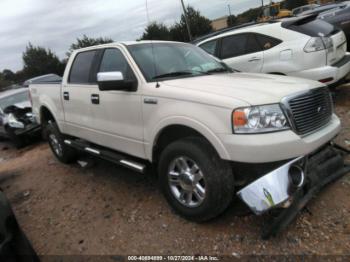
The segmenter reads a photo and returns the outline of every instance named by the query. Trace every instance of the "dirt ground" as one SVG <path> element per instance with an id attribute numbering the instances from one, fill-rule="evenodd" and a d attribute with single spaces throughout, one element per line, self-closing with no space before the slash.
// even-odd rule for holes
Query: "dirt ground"
<path id="1" fill-rule="evenodd" d="M 211 222 L 200 224 L 191 223 L 174 214 L 157 188 L 157 182 L 154 177 L 141 175 L 104 161 L 96 161 L 95 165 L 82 168 L 77 164 L 69 166 L 58 163 L 45 142 L 39 142 L 18 151 L 5 142 L 0 142 L 0 174 L 1 186 L 10 200 L 19 222 L 39 255 L 47 255 L 116 255 L 154 255 L 158 254 L 163 255 L 226 255 L 238 257 L 245 255 L 306 255 L 310 254 L 325 255 L 350 255 L 350 174 L 329 186 L 314 199 L 291 226 L 276 238 L 266 241 L 260 239 L 261 228 L 264 218 L 251 215 L 240 215 L 233 206 L 223 215 Z M 343 125 L 342 131 L 336 141 L 350 149 L 350 85 L 338 89 L 336 98 L 337 114 L 341 117 Z"/>

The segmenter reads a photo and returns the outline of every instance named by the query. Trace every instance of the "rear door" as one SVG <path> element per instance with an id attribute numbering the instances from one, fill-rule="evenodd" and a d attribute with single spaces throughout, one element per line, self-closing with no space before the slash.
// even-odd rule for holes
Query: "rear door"
<path id="1" fill-rule="evenodd" d="M 98 91 L 97 83 L 91 78 L 91 72 L 98 55 L 99 51 L 95 50 L 85 51 L 77 54 L 74 59 L 68 78 L 67 83 L 63 83 L 61 92 L 63 104 L 65 121 L 66 133 L 78 137 L 89 140 L 93 137 L 93 133 L 94 125 L 91 104 L 91 94 Z"/>
<path id="2" fill-rule="evenodd" d="M 242 34 L 233 35 L 222 38 L 219 56 L 224 62 L 232 68 L 244 72 L 253 72 L 257 73 L 261 72 L 263 66 L 264 60 L 264 56 L 263 51 L 257 40 L 255 35 L 251 33 L 244 33 Z"/>

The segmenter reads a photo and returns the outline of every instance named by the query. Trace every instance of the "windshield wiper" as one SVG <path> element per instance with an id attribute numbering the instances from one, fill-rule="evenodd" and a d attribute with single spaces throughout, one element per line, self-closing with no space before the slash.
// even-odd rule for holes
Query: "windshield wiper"
<path id="1" fill-rule="evenodd" d="M 174 72 L 158 75 L 153 77 L 152 79 L 157 79 L 171 77 L 183 76 L 192 75 L 198 74 L 209 75 L 210 73 L 211 72 L 201 71 L 176 71 L 178 72 Z"/>
<path id="2" fill-rule="evenodd" d="M 152 79 L 157 79 L 171 77 L 184 76 L 189 75 L 193 75 L 193 73 L 188 71 L 177 71 L 179 72 L 174 72 L 158 75 L 153 77 Z"/>

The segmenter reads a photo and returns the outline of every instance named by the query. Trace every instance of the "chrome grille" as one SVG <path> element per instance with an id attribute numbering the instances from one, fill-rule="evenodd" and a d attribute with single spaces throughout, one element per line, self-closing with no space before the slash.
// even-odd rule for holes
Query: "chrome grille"
<path id="1" fill-rule="evenodd" d="M 333 105 L 332 98 L 329 91 L 327 87 L 317 88 L 319 89 L 310 90 L 309 92 L 298 95 L 291 98 L 287 99 L 287 106 L 289 110 L 289 117 L 292 125 L 297 133 L 301 135 L 305 135 L 310 133 L 324 126 L 330 122 L 332 116 L 333 110 Z"/>

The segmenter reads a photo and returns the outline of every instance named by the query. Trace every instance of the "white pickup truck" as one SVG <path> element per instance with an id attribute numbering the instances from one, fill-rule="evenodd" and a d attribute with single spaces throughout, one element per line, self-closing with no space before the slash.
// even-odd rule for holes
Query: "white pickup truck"
<path id="1" fill-rule="evenodd" d="M 140 41 L 96 46 L 75 51 L 69 60 L 61 84 L 34 84 L 30 86 L 34 114 L 44 129 L 53 152 L 60 161 L 67 163 L 76 160 L 80 150 L 144 173 L 147 166 L 154 166 L 159 177 L 161 188 L 170 205 L 181 215 L 193 221 L 204 221 L 216 217 L 228 207 L 235 195 L 239 196 L 255 214 L 261 214 L 273 209 L 280 211 L 280 215 L 269 226 L 266 236 L 275 234 L 287 225 L 318 189 L 348 171 L 340 151 L 333 146 L 331 141 L 340 132 L 341 124 L 334 112 L 332 99 L 327 87 L 318 82 L 290 77 L 233 72 L 224 64 L 193 45 L 183 43 L 155 41 L 149 42 Z"/>

